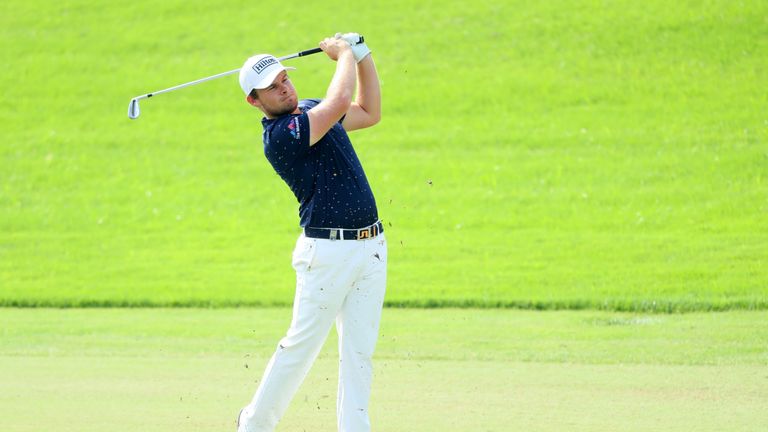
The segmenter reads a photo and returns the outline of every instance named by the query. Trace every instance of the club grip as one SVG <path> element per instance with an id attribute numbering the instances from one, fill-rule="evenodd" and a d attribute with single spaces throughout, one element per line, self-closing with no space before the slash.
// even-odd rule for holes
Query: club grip
<path id="1" fill-rule="evenodd" d="M 301 51 L 297 53 L 297 57 L 299 57 L 313 54 L 321 52 L 323 50 L 322 49 L 318 47 L 312 49 Z"/>
<path id="2" fill-rule="evenodd" d="M 321 52 L 323 50 L 322 49 L 318 47 L 316 48 L 310 49 L 298 52 L 296 56 L 297 57 L 299 57 L 313 54 Z M 356 44 L 359 44 L 364 42 L 364 38 L 361 34 L 358 41 Z"/>

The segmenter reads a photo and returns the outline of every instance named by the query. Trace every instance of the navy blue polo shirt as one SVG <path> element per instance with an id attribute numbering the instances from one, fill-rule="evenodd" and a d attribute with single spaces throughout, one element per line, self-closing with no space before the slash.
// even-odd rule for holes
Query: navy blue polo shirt
<path id="1" fill-rule="evenodd" d="M 310 147 L 310 127 L 307 112 L 319 103 L 320 99 L 304 99 L 299 102 L 300 114 L 290 114 L 274 119 L 262 118 L 265 156 L 277 173 L 291 189 L 299 203 L 300 226 L 319 228 L 361 228 L 375 223 L 379 218 L 374 197 L 361 164 L 344 129 L 339 121 L 314 145 Z"/>

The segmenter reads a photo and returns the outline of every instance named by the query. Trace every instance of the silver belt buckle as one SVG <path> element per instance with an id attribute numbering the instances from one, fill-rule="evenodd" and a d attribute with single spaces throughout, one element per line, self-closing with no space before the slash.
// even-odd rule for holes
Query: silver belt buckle
<path id="1" fill-rule="evenodd" d="M 330 240 L 337 240 L 338 238 L 339 230 L 335 229 L 330 229 L 330 237 L 329 235 Z"/>

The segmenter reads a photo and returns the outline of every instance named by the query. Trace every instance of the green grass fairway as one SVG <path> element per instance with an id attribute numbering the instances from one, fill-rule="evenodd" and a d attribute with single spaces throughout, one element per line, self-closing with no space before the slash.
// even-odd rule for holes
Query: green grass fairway
<path id="1" fill-rule="evenodd" d="M 375 128 L 351 134 L 372 186 L 389 243 L 388 289 L 376 365 L 372 412 L 376 432 L 484 432 L 767 431 L 768 419 L 768 3 L 764 0 L 689 2 L 615 0 L 551 1 L 492 0 L 370 1 L 360 5 L 277 1 L 214 2 L 187 0 L 117 2 L 6 0 L 0 4 L 0 341 L 0 432 L 233 431 L 236 414 L 252 395 L 274 347 L 289 324 L 295 281 L 289 258 L 299 232 L 296 200 L 262 155 L 260 113 L 246 103 L 234 76 L 141 101 L 141 117 L 131 122 L 125 114 L 132 97 L 239 67 L 248 56 L 265 51 L 279 56 L 312 47 L 337 31 L 359 31 L 372 49 L 382 82 L 383 120 Z M 279 432 L 335 430 L 336 344 L 332 337 L 280 426 Z M 288 61 L 300 97 L 323 97 L 335 66 L 323 54 Z"/>
<path id="2" fill-rule="evenodd" d="M 383 432 L 559 431 L 764 431 L 768 426 L 768 315 L 764 312 L 652 315 L 582 311 L 541 312 L 490 310 L 389 310 L 385 312 L 376 363 L 372 411 L 375 430 Z M 250 397 L 273 349 L 290 320 L 290 309 L 114 309 L 108 310 L 0 309 L 0 408 L 3 432 L 52 430 L 77 432 L 102 431 L 233 431 L 234 416 Z M 278 431 L 335 430 L 335 342 L 333 335 L 292 404 Z"/>
<path id="3" fill-rule="evenodd" d="M 768 308 L 768 48 L 766 0 L 689 2 L 655 0 L 555 1 L 375 1 L 352 6 L 272 1 L 221 3 L 184 0 L 112 2 L 8 0 L 0 4 L 0 87 L 0 306 L 183 306 L 289 305 L 294 295 L 289 253 L 299 232 L 296 201 L 262 156 L 260 114 L 246 104 L 234 76 L 142 101 L 141 119 L 128 121 L 127 106 L 131 97 L 239 67 L 250 54 L 267 51 L 280 55 L 315 46 L 321 38 L 341 30 L 362 32 L 373 51 L 382 78 L 383 121 L 373 129 L 352 134 L 371 182 L 390 241 L 389 305 L 686 311 Z M 289 61 L 300 97 L 323 97 L 334 66 L 320 55 Z"/>

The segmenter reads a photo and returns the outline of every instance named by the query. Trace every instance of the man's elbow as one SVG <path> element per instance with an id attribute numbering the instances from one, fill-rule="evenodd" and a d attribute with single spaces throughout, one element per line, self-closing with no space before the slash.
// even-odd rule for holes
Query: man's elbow
<path id="1" fill-rule="evenodd" d="M 378 124 L 381 120 L 381 104 L 376 104 L 366 107 L 368 109 L 365 109 L 368 119 L 369 127 Z"/>
<path id="2" fill-rule="evenodd" d="M 373 115 L 369 114 L 364 117 L 361 117 L 358 121 L 358 123 L 355 129 L 363 129 L 371 127 L 379 123 L 381 119 L 381 115 Z"/>
<path id="3" fill-rule="evenodd" d="M 368 127 L 373 126 L 377 124 L 381 121 L 381 112 L 377 112 L 372 114 L 369 116 L 369 122 Z"/>

